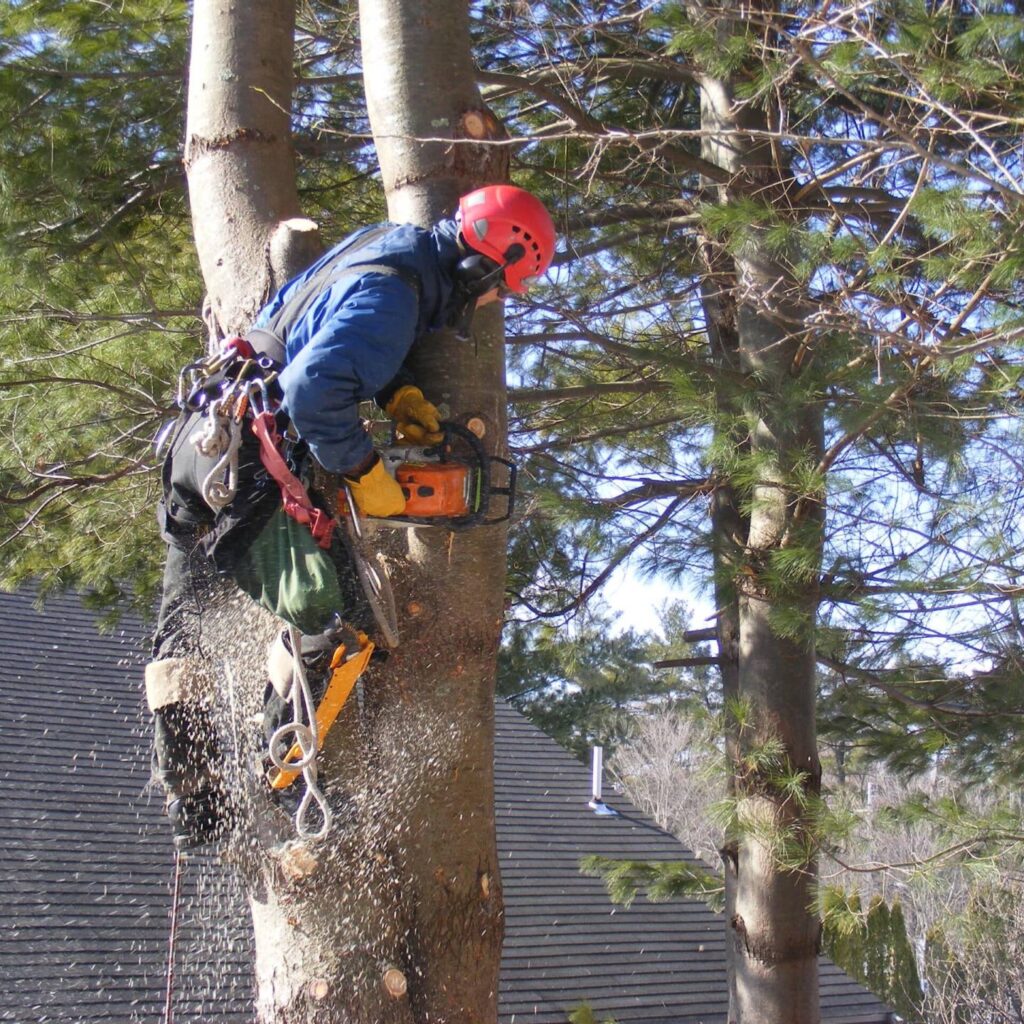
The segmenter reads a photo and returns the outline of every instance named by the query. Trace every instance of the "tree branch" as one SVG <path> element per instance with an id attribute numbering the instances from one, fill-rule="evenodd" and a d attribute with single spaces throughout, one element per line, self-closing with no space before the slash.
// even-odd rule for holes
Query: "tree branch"
<path id="1" fill-rule="evenodd" d="M 533 403 L 556 402 L 566 400 L 595 398 L 615 394 L 649 394 L 671 390 L 671 385 L 664 381 L 620 381 L 622 382 L 597 383 L 559 388 L 530 388 L 510 389 L 508 398 L 510 402 Z"/>
<path id="2" fill-rule="evenodd" d="M 692 498 L 698 495 L 710 493 L 713 489 L 714 483 L 710 477 L 701 479 L 666 480 L 645 480 L 639 486 L 609 498 L 596 499 L 593 503 L 603 508 L 624 509 L 640 503 L 660 498 Z"/>
<path id="3" fill-rule="evenodd" d="M 652 663 L 652 667 L 656 669 L 665 669 L 699 667 L 712 665 L 717 666 L 721 664 L 720 656 L 697 656 L 684 658 L 660 660 Z"/>
<path id="4" fill-rule="evenodd" d="M 997 712 L 980 711 L 961 704 L 952 704 L 948 702 L 923 700 L 911 696 L 881 679 L 876 673 L 858 667 L 845 664 L 824 655 L 817 655 L 818 662 L 843 676 L 850 675 L 861 679 L 903 705 L 926 711 L 932 711 L 957 717 L 974 718 L 1024 717 L 1024 709 L 1018 710 L 1001 709 Z"/>
<path id="5" fill-rule="evenodd" d="M 546 611 L 537 608 L 523 599 L 523 604 L 539 618 L 552 618 L 570 615 L 575 612 L 592 596 L 600 589 L 616 569 L 635 551 L 670 522 L 676 510 L 686 499 L 679 498 L 672 502 L 651 526 L 622 547 L 616 552 L 598 575 L 568 604 L 556 610 Z"/>

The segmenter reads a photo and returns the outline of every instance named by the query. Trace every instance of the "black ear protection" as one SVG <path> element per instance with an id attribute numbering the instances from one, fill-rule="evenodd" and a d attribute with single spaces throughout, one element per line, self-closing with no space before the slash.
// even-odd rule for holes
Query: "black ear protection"
<path id="1" fill-rule="evenodd" d="M 480 297 L 503 283 L 503 267 L 492 259 L 480 254 L 474 254 L 464 258 L 457 264 L 454 274 L 454 287 L 449 303 L 449 313 L 446 325 L 453 328 L 458 339 L 465 340 L 469 339 L 471 323 L 476 301 Z"/>
<path id="2" fill-rule="evenodd" d="M 504 282 L 504 268 L 524 257 L 526 253 L 524 246 L 514 242 L 505 253 L 505 263 L 501 264 L 485 255 L 474 253 L 464 258 L 457 264 L 454 274 L 454 287 L 449 303 L 447 326 L 453 328 L 458 339 L 465 340 L 469 338 L 473 312 L 478 298 L 495 288 L 500 288 Z"/>
<path id="3" fill-rule="evenodd" d="M 457 288 L 468 294 L 472 294 L 477 297 L 500 285 L 504 268 L 491 258 L 480 254 L 475 254 L 462 259 L 458 264 L 454 275 Z"/>

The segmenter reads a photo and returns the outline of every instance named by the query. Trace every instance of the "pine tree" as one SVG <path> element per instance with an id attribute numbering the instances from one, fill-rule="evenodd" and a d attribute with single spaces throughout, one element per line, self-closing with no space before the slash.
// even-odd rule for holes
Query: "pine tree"
<path id="1" fill-rule="evenodd" d="M 168 407 L 178 368 L 196 341 L 200 295 L 184 206 L 178 140 L 187 29 L 186 4 L 159 0 L 129 4 L 117 16 L 87 3 L 4 3 L 5 39 L 0 45 L 0 107 L 5 125 L 0 196 L 7 230 L 0 242 L 4 270 L 0 278 L 0 328 L 4 353 L 0 381 L 5 413 L 0 441 L 0 578 L 8 587 L 36 577 L 46 586 L 75 584 L 94 588 L 99 599 L 115 599 L 129 580 L 139 606 L 150 606 L 156 579 L 150 511 L 157 495 L 149 446 Z"/>
<path id="2" fill-rule="evenodd" d="M 832 960 L 893 1008 L 905 1021 L 921 1020 L 923 996 L 913 949 L 909 941 L 901 905 L 895 900 L 891 905 L 877 895 L 872 898 L 866 910 L 862 909 L 859 892 L 848 894 L 829 888 L 823 895 L 823 950 Z"/>
<path id="3" fill-rule="evenodd" d="M 531 550 L 513 584 L 521 630 L 531 616 L 557 625 L 599 590 L 611 567 L 630 562 L 682 581 L 701 579 L 714 607 L 718 662 L 740 805 L 755 784 L 814 808 L 815 769 L 804 751 L 778 754 L 776 730 L 745 697 L 743 602 L 766 597 L 765 647 L 815 655 L 828 701 L 823 726 L 836 741 L 867 744 L 898 767 L 919 768 L 938 756 L 973 776 L 1020 777 L 1020 377 L 1021 227 L 1019 143 L 1022 17 L 1012 5 L 891 0 L 865 8 L 712 7 L 563 4 L 475 12 L 472 25 L 486 98 L 518 138 L 516 182 L 547 192 L 565 238 L 563 265 L 527 312 L 510 317 L 511 440 L 534 487 L 517 547 Z M 6 584 L 43 574 L 53 583 L 87 583 L 108 599 L 131 577 L 144 603 L 155 575 L 143 525 L 157 485 L 142 463 L 184 355 L 201 349 L 200 290 L 185 223 L 178 136 L 185 29 L 183 5 L 131 2 L 105 23 L 93 4 L 6 4 L 0 93 L 7 124 L 2 202 L 14 230 L 4 242 L 3 296 L 5 432 L 0 474 Z M 364 187 L 366 119 L 351 90 L 351 50 L 333 44 L 339 9 L 320 4 L 301 39 L 300 62 L 308 78 L 297 113 L 306 211 L 339 228 L 381 214 L 380 198 Z M 813 815 L 803 815 L 773 870 L 817 852 Z M 780 336 L 761 361 L 740 340 L 751 320 Z M 791 528 L 782 541 L 751 530 L 773 506 Z"/>
<path id="4" fill-rule="evenodd" d="M 125 601 L 149 615 L 160 575 L 160 545 L 152 542 L 159 483 L 152 445 L 162 425 L 172 414 L 179 369 L 203 350 L 202 287 L 188 215 L 183 159 L 184 87 L 189 31 L 188 4 L 174 0 L 130 0 L 114 8 L 36 0 L 0 4 L 5 33 L 0 45 L 0 108 L 5 124 L 0 171 L 0 201 L 7 229 L 0 241 L 3 269 L 0 275 L 0 391 L 6 413 L 0 437 L 0 584 L 11 588 L 31 580 L 43 590 L 76 585 L 95 606 L 110 609 Z M 361 97 L 350 32 L 326 28 L 339 13 L 325 4 L 307 9 L 295 52 L 304 74 L 297 119 L 304 154 L 299 183 L 306 211 L 334 236 L 382 217 L 382 201 L 365 183 L 366 151 L 326 133 L 333 125 L 322 111 L 352 109 L 354 96 Z"/>
<path id="5" fill-rule="evenodd" d="M 537 133 L 529 156 L 538 176 L 557 181 L 574 260 L 513 342 L 523 449 L 573 496 L 541 575 L 547 586 L 530 604 L 545 614 L 574 610 L 564 593 L 589 593 L 625 549 L 659 571 L 703 575 L 714 603 L 723 691 L 736 719 L 731 734 L 740 872 L 750 845 L 749 797 L 781 786 L 805 808 L 777 836 L 778 881 L 817 847 L 813 729 L 796 745 L 779 723 L 814 719 L 803 656 L 816 659 L 830 696 L 828 727 L 834 735 L 868 741 L 895 763 L 917 768 L 939 753 L 981 773 L 985 764 L 1019 765 L 1018 575 L 1021 558 L 1019 444 L 1020 171 L 1013 125 L 1022 108 L 1020 15 L 1001 6 L 897 2 L 862 8 L 797 9 L 766 4 L 735 11 L 696 4 L 650 10 L 554 5 L 533 31 L 495 50 L 486 77 L 521 134 Z M 767 704 L 751 687 L 754 659 L 782 650 L 763 661 L 763 681 L 779 683 Z M 552 500 L 537 500 L 539 526 L 550 531 Z M 769 955 L 745 930 L 741 945 L 758 960 Z M 742 1019 L 763 1018 L 746 992 Z M 753 633 L 749 613 L 760 601 L 766 614 Z M 803 708 L 779 709 L 799 688 Z M 777 339 L 759 351 L 751 330 Z M 586 560 L 563 561 L 565 550 L 587 551 Z M 794 1020 L 782 994 L 777 1019 Z M 783 919 L 766 907 L 768 932 Z M 765 879 L 745 894 L 758 899 Z"/>

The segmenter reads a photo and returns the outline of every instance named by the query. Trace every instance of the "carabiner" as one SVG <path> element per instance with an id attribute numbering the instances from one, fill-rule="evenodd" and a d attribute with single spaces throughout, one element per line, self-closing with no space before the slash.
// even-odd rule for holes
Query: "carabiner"
<path id="1" fill-rule="evenodd" d="M 255 416 L 270 410 L 270 399 L 266 382 L 262 378 L 258 377 L 246 382 L 245 393 Z"/>

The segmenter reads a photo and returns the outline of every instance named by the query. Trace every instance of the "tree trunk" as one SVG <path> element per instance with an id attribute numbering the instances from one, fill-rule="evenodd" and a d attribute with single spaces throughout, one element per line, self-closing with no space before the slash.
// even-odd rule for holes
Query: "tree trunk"
<path id="1" fill-rule="evenodd" d="M 503 612 L 505 535 L 500 526 L 453 537 L 442 531 L 410 531 L 411 554 L 394 567 L 402 615 L 402 645 L 385 666 L 369 674 L 360 699 L 352 699 L 324 747 L 323 778 L 349 810 L 324 842 L 285 842 L 291 825 L 253 777 L 251 749 L 235 759 L 236 787 L 249 797 L 244 838 L 229 850 L 247 886 L 256 941 L 257 1019 L 261 1024 L 452 1024 L 495 1021 L 503 909 L 494 834 L 492 769 L 494 669 Z M 213 337 L 245 328 L 266 298 L 321 250 L 314 224 L 300 218 L 289 132 L 294 5 L 288 0 L 229 4 L 195 0 L 186 154 L 196 242 L 209 296 L 209 320 Z M 505 174 L 504 150 L 420 142 L 432 134 L 483 138 L 499 131 L 475 92 L 465 4 L 369 4 L 362 27 L 371 106 L 393 218 L 426 224 L 453 210 L 459 193 Z M 421 385 L 457 419 L 480 418 L 492 449 L 505 445 L 504 355 L 500 310 L 486 316 L 475 346 L 437 338 L 416 357 Z M 245 636 L 231 684 L 232 730 L 242 734 L 263 693 L 261 624 L 235 621 L 219 650 Z"/>
<path id="2" fill-rule="evenodd" d="M 755 226 L 749 226 L 732 254 L 732 281 L 716 275 L 704 296 L 708 322 L 734 334 L 738 367 L 748 383 L 743 408 L 745 446 L 754 480 L 749 492 L 749 513 L 741 518 L 730 489 L 721 488 L 712 528 L 734 533 L 714 540 L 720 599 L 720 644 L 727 691 L 735 687 L 736 703 L 727 743 L 733 766 L 732 794 L 736 802 L 735 843 L 727 847 L 728 926 L 731 934 L 731 1016 L 741 1024 L 815 1024 L 820 1019 L 817 958 L 820 928 L 815 908 L 815 872 L 807 802 L 821 787 L 815 728 L 815 668 L 813 634 L 822 538 L 822 496 L 800 494 L 793 484 L 798 461 L 817 458 L 822 448 L 822 420 L 818 408 L 793 396 L 799 339 L 796 287 Z M 737 100 L 732 81 L 707 75 L 701 78 L 704 155 L 729 172 L 733 185 L 720 189 L 719 200 L 729 200 L 731 188 L 747 189 L 765 203 L 782 196 L 787 174 L 764 137 L 771 124 L 759 105 Z M 805 553 L 805 572 L 797 582 L 780 582 L 774 571 L 780 551 L 799 545 Z M 715 27 L 721 38 L 736 30 L 729 21 L 718 20 Z M 798 778 L 797 795 L 783 787 L 789 777 Z M 769 747 L 777 742 L 782 748 L 772 756 Z M 738 412 L 728 395 L 722 401 Z"/>
<path id="3" fill-rule="evenodd" d="M 291 105 L 294 4 L 291 0 L 261 0 L 241 5 L 195 0 L 185 156 L 197 249 L 208 293 L 207 309 L 211 340 L 246 328 L 267 297 L 320 253 L 321 245 L 314 223 L 300 218 L 288 114 Z M 385 851 L 387 839 L 364 828 L 336 830 L 324 844 L 283 844 L 291 824 L 270 802 L 253 769 L 260 753 L 237 743 L 230 771 L 236 796 L 246 797 L 239 837 L 229 853 L 244 880 L 252 912 L 256 953 L 256 1019 L 263 1024 L 303 1024 L 314 1021 L 410 1022 L 407 1001 L 391 994 L 401 987 L 399 891 Z M 224 678 L 218 706 L 230 707 L 224 735 L 251 736 L 251 714 L 261 706 L 264 683 L 263 652 L 275 625 L 253 610 L 250 622 L 219 615 L 204 628 L 223 631 L 216 649 L 232 653 L 231 679 Z M 345 735 L 353 746 L 358 741 L 349 722 L 335 729 L 334 742 Z M 389 790 L 378 782 L 375 787 L 363 781 L 361 795 Z"/>
<path id="4" fill-rule="evenodd" d="M 726 708 L 734 707 L 739 698 L 740 628 L 736 579 L 740 571 L 749 530 L 749 516 L 743 514 L 736 489 L 724 478 L 715 486 L 711 507 L 712 547 L 717 639 L 723 703 Z M 708 336 L 710 357 L 717 372 L 727 377 L 738 375 L 740 366 L 738 330 L 735 303 L 735 266 L 733 260 L 708 241 L 703 247 L 705 269 L 701 281 L 701 294 Z M 740 411 L 731 394 L 720 392 L 716 397 L 720 428 L 726 435 L 717 439 L 741 450 L 750 450 L 746 432 L 736 424 Z M 735 835 L 728 835 L 720 852 L 725 886 L 725 913 L 728 921 L 735 917 L 738 847 Z M 731 941 L 726 947 L 729 1000 L 728 1024 L 737 1024 L 738 1016 L 736 993 L 736 949 Z M 740 740 L 734 717 L 726 713 L 725 753 L 729 764 L 736 764 L 740 756 Z M 721 156 L 713 137 L 704 137 L 701 154 L 711 162 Z M 737 795 L 735 775 L 729 775 L 729 797 L 734 800 Z"/>
<path id="5" fill-rule="evenodd" d="M 295 4 L 289 0 L 257 0 L 241 5 L 194 0 L 184 162 L 187 172 L 194 235 L 209 302 L 207 321 L 213 337 L 244 330 L 268 297 L 319 253 L 321 243 L 313 222 L 301 219 L 289 122 L 293 81 L 292 63 Z"/>
<path id="6" fill-rule="evenodd" d="M 393 576 L 399 584 L 399 607 L 417 612 L 404 618 L 402 642 L 379 692 L 382 729 L 408 730 L 410 720 L 438 733 L 449 745 L 436 770 L 424 776 L 410 810 L 395 864 L 410 892 L 409 953 L 418 971 L 409 991 L 417 1020 L 483 1024 L 495 1020 L 503 915 L 494 830 L 493 785 L 493 694 L 504 599 L 506 538 L 503 525 L 454 534 L 430 529 L 409 530 L 401 568 Z M 367 101 L 391 218 L 427 226 L 454 211 L 460 195 L 484 183 L 506 179 L 508 150 L 469 142 L 499 137 L 502 129 L 480 100 L 470 53 L 468 6 L 463 0 L 365 0 L 360 6 L 363 68 Z M 484 424 L 487 450 L 501 454 L 506 444 L 505 359 L 500 304 L 476 315 L 474 342 L 458 342 L 449 331 L 432 336 L 411 355 L 417 382 L 446 415 L 464 423 L 472 418 Z"/>

